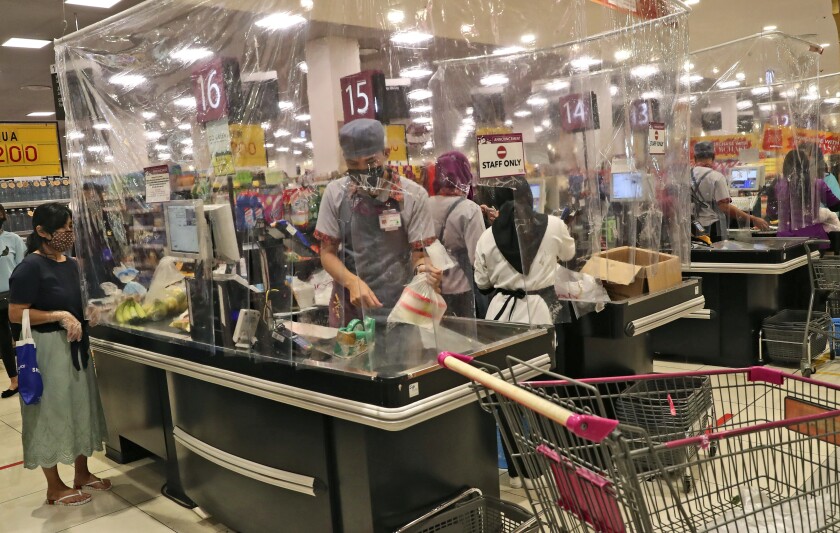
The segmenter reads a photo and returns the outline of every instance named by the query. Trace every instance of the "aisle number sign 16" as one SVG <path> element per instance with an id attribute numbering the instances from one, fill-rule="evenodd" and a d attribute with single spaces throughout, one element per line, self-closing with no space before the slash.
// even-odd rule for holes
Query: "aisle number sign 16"
<path id="1" fill-rule="evenodd" d="M 384 98 L 385 84 L 385 77 L 381 71 L 373 70 L 368 70 L 341 78 L 340 83 L 345 123 L 361 118 L 368 118 L 381 120 L 382 114 L 382 103 Z"/>
<path id="2" fill-rule="evenodd" d="M 204 123 L 220 119 L 228 115 L 241 90 L 238 62 L 234 59 L 228 58 L 216 58 L 199 67 L 192 75 L 193 91 L 196 101 L 196 118 L 198 122 Z"/>

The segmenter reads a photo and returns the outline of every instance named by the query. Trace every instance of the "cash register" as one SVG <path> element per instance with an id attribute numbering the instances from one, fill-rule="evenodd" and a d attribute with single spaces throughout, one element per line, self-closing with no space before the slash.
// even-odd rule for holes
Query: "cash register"
<path id="1" fill-rule="evenodd" d="M 729 179 L 730 194 L 732 199 L 732 205 L 744 212 L 752 213 L 758 199 L 758 193 L 763 188 L 765 180 L 765 167 L 761 165 L 745 165 L 733 167 L 730 172 Z"/>

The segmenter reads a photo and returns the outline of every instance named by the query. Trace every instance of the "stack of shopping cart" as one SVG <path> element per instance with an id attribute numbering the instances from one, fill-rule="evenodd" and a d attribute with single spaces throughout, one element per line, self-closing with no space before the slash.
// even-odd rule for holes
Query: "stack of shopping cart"
<path id="1" fill-rule="evenodd" d="M 399 529 L 394 533 L 531 533 L 539 530 L 539 525 L 535 517 L 520 506 L 485 495 L 478 489 L 469 489 L 454 498 L 441 504 L 415 520 Z"/>

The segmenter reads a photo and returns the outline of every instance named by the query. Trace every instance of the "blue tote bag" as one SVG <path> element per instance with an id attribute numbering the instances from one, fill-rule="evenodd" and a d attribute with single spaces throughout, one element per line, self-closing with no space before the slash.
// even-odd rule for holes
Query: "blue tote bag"
<path id="1" fill-rule="evenodd" d="M 36 359 L 36 346 L 32 335 L 28 308 L 23 311 L 21 336 L 16 345 L 16 352 L 19 386 L 19 392 L 25 404 L 30 405 L 39 403 L 43 392 L 43 383 Z"/>

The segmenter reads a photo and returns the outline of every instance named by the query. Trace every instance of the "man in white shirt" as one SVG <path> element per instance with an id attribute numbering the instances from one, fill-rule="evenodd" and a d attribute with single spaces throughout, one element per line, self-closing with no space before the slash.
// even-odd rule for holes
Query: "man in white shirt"
<path id="1" fill-rule="evenodd" d="M 713 169 L 715 158 L 714 145 L 710 142 L 699 142 L 694 146 L 695 165 L 692 169 L 690 182 L 694 219 L 704 227 L 713 242 L 722 240 L 728 226 L 728 221 L 733 219 L 749 223 L 761 230 L 769 229 L 768 223 L 764 220 L 744 212 L 733 205 L 729 192 L 729 185 L 726 177 Z"/>

